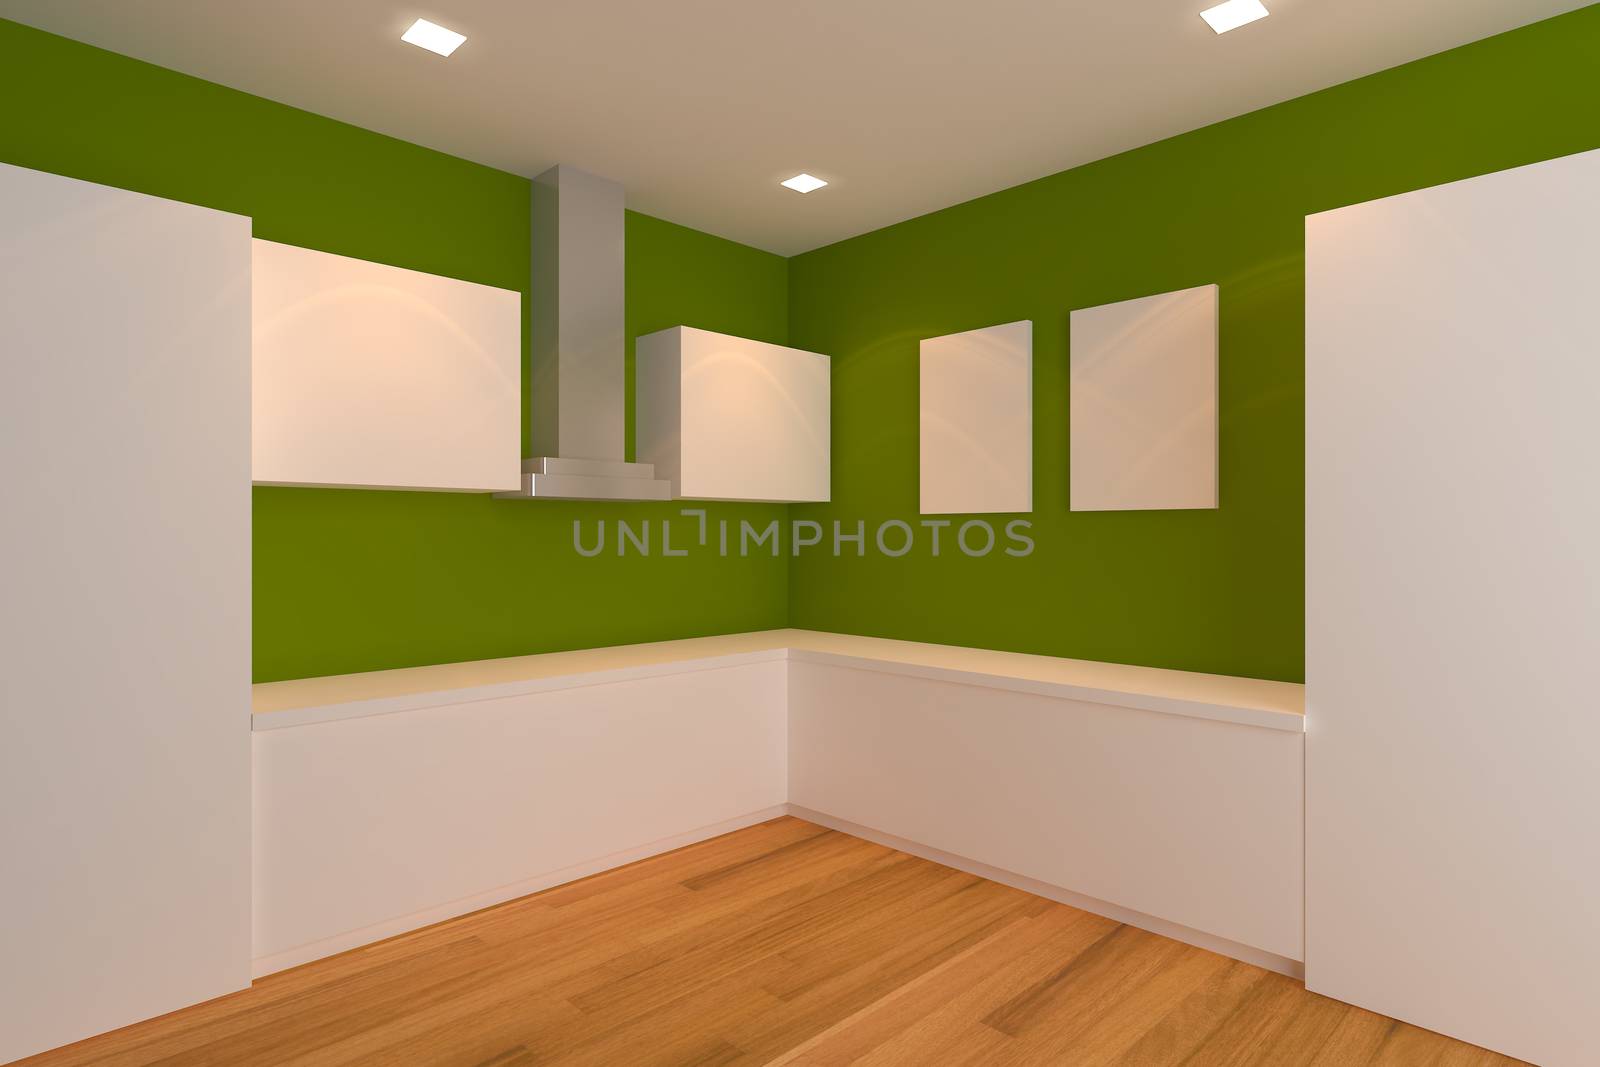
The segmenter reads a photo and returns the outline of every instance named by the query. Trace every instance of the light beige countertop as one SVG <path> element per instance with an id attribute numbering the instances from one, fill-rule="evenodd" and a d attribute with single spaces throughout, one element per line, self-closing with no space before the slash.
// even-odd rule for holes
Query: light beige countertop
<path id="1" fill-rule="evenodd" d="M 1304 729 L 1304 687 L 1297 684 L 1055 657 L 791 629 L 765 631 L 265 683 L 252 687 L 256 730 L 269 729 L 669 674 L 785 659 L 888 672 L 1295 731 Z"/>

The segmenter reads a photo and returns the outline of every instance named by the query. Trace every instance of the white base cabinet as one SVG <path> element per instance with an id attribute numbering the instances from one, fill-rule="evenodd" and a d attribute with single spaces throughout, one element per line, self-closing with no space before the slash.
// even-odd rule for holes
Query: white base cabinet
<path id="1" fill-rule="evenodd" d="M 274 971 L 525 894 L 779 814 L 786 797 L 784 663 L 768 660 L 267 730 L 255 733 L 256 804 L 256 972 Z"/>
<path id="2" fill-rule="evenodd" d="M 1298 686 L 804 631 L 775 631 L 262 685 L 256 714 L 256 972 L 266 974 L 790 811 L 1100 913 L 1294 975 L 1301 957 L 1301 811 L 1303 738 Z"/>
<path id="3" fill-rule="evenodd" d="M 789 798 L 796 805 L 1279 958 L 1249 957 L 1282 970 L 1302 957 L 1302 733 L 1291 730 L 1172 714 L 873 669 L 791 659 L 789 681 Z"/>

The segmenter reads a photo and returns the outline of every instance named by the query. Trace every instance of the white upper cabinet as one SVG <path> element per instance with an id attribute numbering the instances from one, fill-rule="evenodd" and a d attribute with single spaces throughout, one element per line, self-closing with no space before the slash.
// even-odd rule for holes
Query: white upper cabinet
<path id="1" fill-rule="evenodd" d="M 1205 509 L 1218 507 L 1217 422 L 1218 341 L 1218 287 L 1214 284 L 1074 311 L 1070 315 L 1070 511 Z"/>
<path id="2" fill-rule="evenodd" d="M 680 326 L 638 338 L 636 350 L 637 394 L 637 460 L 655 465 L 657 476 L 670 480 L 674 497 L 691 499 L 812 502 L 830 499 L 830 359 L 826 355 Z"/>
<path id="3" fill-rule="evenodd" d="M 482 492 L 517 489 L 521 473 L 521 295 L 517 292 L 256 239 L 253 258 L 253 481 L 263 484 Z"/>
<path id="4" fill-rule="evenodd" d="M 1032 322 L 1020 321 L 920 341 L 920 510 L 922 514 L 1025 513 L 1032 510 Z"/>

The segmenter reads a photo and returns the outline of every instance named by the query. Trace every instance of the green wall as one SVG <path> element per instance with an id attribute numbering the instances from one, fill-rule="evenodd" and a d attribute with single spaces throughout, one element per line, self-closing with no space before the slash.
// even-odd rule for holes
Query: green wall
<path id="1" fill-rule="evenodd" d="M 571 520 L 663 518 L 677 515 L 678 506 L 499 501 L 472 495 L 257 488 L 255 492 L 255 676 L 257 681 L 784 626 L 788 577 L 782 560 L 694 555 L 684 558 L 581 558 L 571 549 Z M 0 20 L 1 161 L 253 216 L 256 236 L 517 290 L 530 287 L 529 184 L 526 179 Z M 626 220 L 629 337 L 682 323 L 782 343 L 787 335 L 786 264 L 782 258 L 631 212 Z M 713 506 L 715 515 L 766 520 L 785 514 L 781 506 Z"/>
<path id="2" fill-rule="evenodd" d="M 792 626 L 1290 680 L 1303 677 L 1303 217 L 1311 213 L 1600 146 L 1600 6 L 1593 7 L 814 251 L 790 260 L 791 344 L 833 355 L 833 503 L 792 509 L 795 518 L 917 521 L 918 339 L 1020 319 L 1034 321 L 1034 554 L 1027 558 L 930 556 L 925 541 L 905 559 L 807 554 L 791 561 L 789 619 Z M 1211 282 L 1221 284 L 1220 510 L 1191 512 L 1071 514 L 1067 510 L 1067 326 L 1069 310 Z"/>
<path id="3" fill-rule="evenodd" d="M 917 519 L 917 340 L 1025 317 L 1035 321 L 1035 553 L 1026 559 L 929 554 L 926 539 L 906 558 L 803 556 L 578 557 L 571 549 L 571 521 L 677 517 L 678 505 L 499 502 L 481 496 L 260 488 L 255 491 L 255 675 L 265 680 L 790 625 L 1292 680 L 1303 675 L 1303 216 L 1308 213 L 1600 146 L 1600 5 L 1590 8 L 787 260 L 635 213 L 627 217 L 628 336 L 681 323 L 824 351 L 834 356 L 834 503 L 824 506 L 711 505 L 712 518 L 856 520 Z M 10 103 L 0 133 L 0 160 L 251 215 L 261 237 L 528 292 L 529 192 L 527 180 L 0 20 L 0 97 Z M 1067 513 L 1066 328 L 1070 309 L 1211 282 L 1222 284 L 1221 507 L 1218 511 L 1075 515 Z"/>

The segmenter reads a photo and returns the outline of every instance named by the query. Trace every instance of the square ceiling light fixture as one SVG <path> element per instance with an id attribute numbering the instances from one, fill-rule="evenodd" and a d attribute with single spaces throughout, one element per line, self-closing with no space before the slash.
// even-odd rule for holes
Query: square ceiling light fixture
<path id="1" fill-rule="evenodd" d="M 1201 12 L 1201 16 L 1214 31 L 1219 35 L 1248 24 L 1268 16 L 1269 12 L 1260 0 L 1228 0 Z"/>
<path id="2" fill-rule="evenodd" d="M 830 183 L 807 173 L 802 173 L 779 183 L 783 186 L 800 193 L 807 193 L 823 187 Z"/>
<path id="3" fill-rule="evenodd" d="M 448 57 L 466 40 L 465 36 L 424 19 L 418 18 L 402 36 L 402 40 L 442 56 Z"/>

